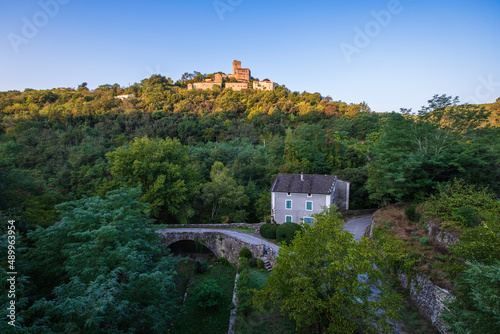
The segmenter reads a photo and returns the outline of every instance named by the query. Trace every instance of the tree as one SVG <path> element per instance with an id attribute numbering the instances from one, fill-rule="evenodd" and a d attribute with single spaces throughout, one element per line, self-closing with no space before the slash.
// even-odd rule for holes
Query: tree
<path id="1" fill-rule="evenodd" d="M 358 244 L 351 233 L 342 230 L 343 224 L 340 214 L 327 210 L 315 216 L 315 222 L 312 226 L 304 225 L 302 232 L 297 232 L 296 237 L 289 246 L 281 245 L 277 262 L 269 279 L 267 288 L 256 293 L 254 303 L 256 307 L 262 308 L 266 301 L 270 301 L 293 319 L 299 327 L 315 325 L 316 333 L 352 333 L 362 328 L 366 331 L 376 332 L 390 329 L 387 319 L 396 318 L 401 299 L 392 293 L 389 288 L 379 282 L 384 276 L 374 267 L 383 265 L 383 256 L 369 239 L 363 238 Z M 378 328 L 372 328 L 375 324 Z"/>
<path id="2" fill-rule="evenodd" d="M 455 292 L 456 296 L 448 305 L 449 309 L 444 309 L 441 317 L 447 325 L 450 331 L 457 334 L 476 333 L 492 334 L 497 333 L 500 326 L 500 315 L 498 311 L 500 310 L 500 261 L 492 265 L 484 265 L 476 263 L 471 264 L 467 270 L 462 274 L 458 282 L 458 288 Z"/>
<path id="3" fill-rule="evenodd" d="M 461 165 L 465 163 L 466 156 L 462 154 L 465 150 L 462 144 L 455 136 L 442 130 L 436 125 L 423 121 L 417 120 L 394 113 L 390 116 L 379 141 L 372 147 L 371 154 L 373 158 L 368 167 L 368 175 L 367 188 L 372 199 L 380 201 L 392 201 L 411 200 L 416 196 L 423 196 L 434 191 L 439 182 L 447 181 L 458 176 L 462 170 Z"/>
<path id="4" fill-rule="evenodd" d="M 106 198 L 97 197 L 87 198 L 58 205 L 59 213 L 62 218 L 58 223 L 46 229 L 40 228 L 29 235 L 35 244 L 32 257 L 32 275 L 35 284 L 45 289 L 54 286 L 53 292 L 43 298 L 37 300 L 29 310 L 27 322 L 37 329 L 44 328 L 54 332 L 109 333 L 162 333 L 171 323 L 177 310 L 177 297 L 175 293 L 175 261 L 161 243 L 159 236 L 151 229 L 146 226 L 152 222 L 141 212 L 149 205 L 139 202 L 141 188 L 131 189 L 122 188 L 109 193 Z"/>
<path id="5" fill-rule="evenodd" d="M 238 210 L 247 205 L 249 200 L 247 196 L 245 195 L 243 186 L 239 186 L 235 180 L 230 176 L 229 171 L 221 162 L 215 162 L 210 173 L 211 181 L 203 186 L 202 191 L 202 197 L 211 208 L 211 219 L 215 222 L 219 222 L 243 220 L 245 217 L 245 212 L 242 210 Z"/>
<path id="6" fill-rule="evenodd" d="M 150 209 L 153 216 L 172 221 L 186 223 L 188 218 L 194 214 L 191 208 L 191 200 L 199 188 L 199 175 L 194 166 L 190 163 L 187 153 L 187 149 L 176 139 L 151 139 L 147 137 L 143 137 L 126 146 L 120 147 L 116 151 L 108 153 L 107 157 L 111 165 L 111 173 L 124 184 L 130 186 L 142 185 L 143 191 L 142 201 L 150 203 Z"/>

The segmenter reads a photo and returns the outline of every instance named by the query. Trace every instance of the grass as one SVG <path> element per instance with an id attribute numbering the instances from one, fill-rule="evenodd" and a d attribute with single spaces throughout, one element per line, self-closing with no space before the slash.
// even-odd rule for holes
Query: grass
<path id="1" fill-rule="evenodd" d="M 229 266 L 217 265 L 211 266 L 204 274 L 194 274 L 192 267 L 193 265 L 191 261 L 191 269 L 181 266 L 177 269 L 182 269 L 184 279 L 190 274 L 191 284 L 186 302 L 171 332 L 173 334 L 196 334 L 200 333 L 209 334 L 214 334 L 227 333 L 228 329 L 230 312 L 232 305 L 232 297 L 236 268 Z M 223 292 L 221 304 L 216 310 L 205 310 L 200 308 L 194 297 L 193 293 L 198 285 L 204 280 L 211 278 L 216 280 Z M 182 289 L 182 279 L 179 284 Z"/>
<path id="2" fill-rule="evenodd" d="M 242 228 L 228 228 L 224 230 L 228 230 L 233 231 L 249 234 L 253 234 L 255 231 L 255 229 L 246 228 L 248 229 Z"/>

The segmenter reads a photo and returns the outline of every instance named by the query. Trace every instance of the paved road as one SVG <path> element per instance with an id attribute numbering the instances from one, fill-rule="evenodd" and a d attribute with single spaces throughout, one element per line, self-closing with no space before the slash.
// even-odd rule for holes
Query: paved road
<path id="1" fill-rule="evenodd" d="M 372 215 L 368 215 L 366 216 L 365 216 L 353 218 L 347 221 L 344 225 L 344 230 L 348 231 L 355 235 L 355 239 L 356 241 L 360 241 L 361 237 L 363 236 L 366 229 L 371 223 L 372 219 Z"/>
<path id="2" fill-rule="evenodd" d="M 275 250 L 276 254 L 278 254 L 279 246 L 260 238 L 245 233 L 234 231 L 222 229 L 215 229 L 193 228 L 169 228 L 164 231 L 181 233 L 184 232 L 194 232 L 192 231 L 201 232 L 215 232 L 224 234 L 232 236 L 241 240 L 249 244 L 258 245 L 264 245 Z"/>

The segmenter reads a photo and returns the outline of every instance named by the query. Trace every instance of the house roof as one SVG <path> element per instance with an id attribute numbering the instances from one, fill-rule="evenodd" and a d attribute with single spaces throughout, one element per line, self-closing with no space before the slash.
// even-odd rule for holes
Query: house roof
<path id="1" fill-rule="evenodd" d="M 298 174 L 278 174 L 271 189 L 272 192 L 300 193 L 315 194 L 328 194 L 332 193 L 337 177 L 334 175 L 320 175 Z M 303 181 L 301 181 L 301 175 L 303 175 Z"/>

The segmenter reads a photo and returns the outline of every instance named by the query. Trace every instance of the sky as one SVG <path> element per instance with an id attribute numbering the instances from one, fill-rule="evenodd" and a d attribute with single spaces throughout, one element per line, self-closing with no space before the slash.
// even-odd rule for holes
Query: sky
<path id="1" fill-rule="evenodd" d="M 318 93 L 349 103 L 366 102 L 373 111 L 382 112 L 411 108 L 416 111 L 435 94 L 458 95 L 463 103 L 490 103 L 500 97 L 500 0 L 399 0 L 344 1 L 246 0 L 192 0 L 188 1 L 148 0 L 139 1 L 49 0 L 28 1 L 0 0 L 0 91 L 65 87 L 76 87 L 85 81 L 91 89 L 104 84 L 127 86 L 155 74 L 161 74 L 176 81 L 186 72 L 212 73 L 219 71 L 232 73 L 232 60 L 241 60 L 243 68 L 250 68 L 253 77 L 275 81 L 293 91 Z"/>

